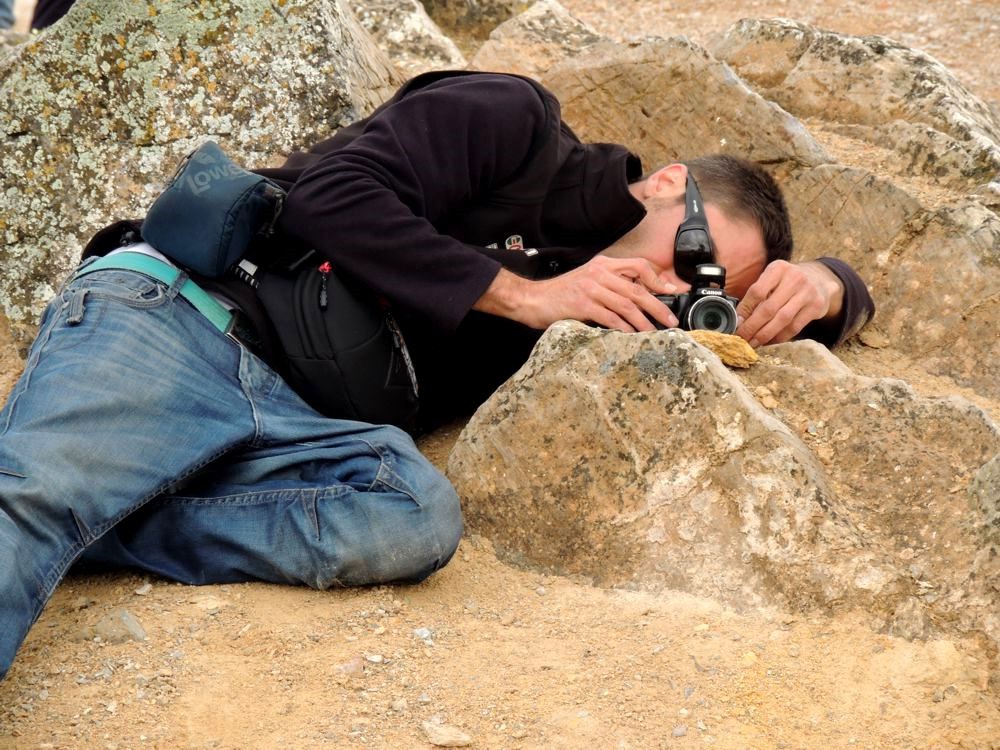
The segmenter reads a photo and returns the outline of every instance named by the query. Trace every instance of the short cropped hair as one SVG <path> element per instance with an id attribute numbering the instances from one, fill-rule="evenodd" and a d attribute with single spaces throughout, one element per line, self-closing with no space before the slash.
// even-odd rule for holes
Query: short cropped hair
<path id="1" fill-rule="evenodd" d="M 731 155 L 713 154 L 683 162 L 696 181 L 704 201 L 713 203 L 731 218 L 751 221 L 761 228 L 766 251 L 766 262 L 791 259 L 793 247 L 792 230 L 786 204 L 780 188 L 771 175 L 755 163 Z"/>

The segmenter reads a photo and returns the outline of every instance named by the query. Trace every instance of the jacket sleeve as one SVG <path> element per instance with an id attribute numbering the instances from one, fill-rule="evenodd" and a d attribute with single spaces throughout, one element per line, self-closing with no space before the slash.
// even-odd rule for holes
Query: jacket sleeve
<path id="1" fill-rule="evenodd" d="M 324 155 L 305 171 L 289 192 L 281 220 L 283 232 L 327 256 L 340 271 L 362 280 L 394 305 L 443 331 L 453 331 L 499 272 L 500 263 L 446 234 L 448 217 L 470 205 L 519 172 L 549 132 L 552 114 L 534 86 L 518 78 L 498 75 L 451 79 L 412 92 L 371 118 L 362 133 L 346 146 Z"/>
<path id="2" fill-rule="evenodd" d="M 863 326 L 875 315 L 875 305 L 864 282 L 848 264 L 836 258 L 824 257 L 818 259 L 839 278 L 844 288 L 844 297 L 840 317 L 831 321 L 815 321 L 804 328 L 797 338 L 813 339 L 831 348 L 843 342 L 860 331 Z"/>

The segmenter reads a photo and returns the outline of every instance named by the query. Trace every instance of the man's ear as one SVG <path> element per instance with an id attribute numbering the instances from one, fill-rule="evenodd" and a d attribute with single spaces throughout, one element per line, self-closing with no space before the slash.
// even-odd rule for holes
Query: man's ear
<path id="1" fill-rule="evenodd" d="M 688 170 L 685 164 L 673 163 L 659 169 L 650 175 L 644 182 L 644 198 L 652 198 L 671 199 L 684 196 L 686 188 L 686 182 Z"/>

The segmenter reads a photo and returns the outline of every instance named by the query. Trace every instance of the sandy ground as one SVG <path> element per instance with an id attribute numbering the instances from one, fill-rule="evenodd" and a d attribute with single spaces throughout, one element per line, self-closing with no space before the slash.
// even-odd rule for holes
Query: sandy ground
<path id="1" fill-rule="evenodd" d="M 733 612 L 710 600 L 686 595 L 604 590 L 576 581 L 511 567 L 498 560 L 487 540 L 469 535 L 451 565 L 422 585 L 321 592 L 259 584 L 192 588 L 126 573 L 67 578 L 33 629 L 0 691 L 0 748 L 431 748 L 430 734 L 451 727 L 479 748 L 571 749 L 720 748 L 866 748 L 1000 748 L 1000 702 L 996 675 L 990 684 L 989 651 L 974 638 L 911 643 L 878 633 L 862 613 L 808 616 L 779 612 Z M 700 41 L 742 16 L 788 15 L 848 33 L 884 33 L 930 52 L 950 65 L 973 92 L 999 102 L 995 48 L 1000 14 L 997 2 L 739 3 L 565 1 L 567 7 L 602 31 L 617 35 L 683 33 Z M 94 637 L 93 626 L 123 608 L 140 623 L 146 638 L 118 643 Z M 421 448 L 442 467 L 460 425 L 424 440 Z M 0 358 L 0 395 L 8 391 L 20 364 L 8 346 Z M 869 353 L 847 347 L 841 354 L 849 364 L 893 371 L 893 361 L 872 363 Z M 918 386 L 939 392 L 949 384 L 924 379 Z"/>

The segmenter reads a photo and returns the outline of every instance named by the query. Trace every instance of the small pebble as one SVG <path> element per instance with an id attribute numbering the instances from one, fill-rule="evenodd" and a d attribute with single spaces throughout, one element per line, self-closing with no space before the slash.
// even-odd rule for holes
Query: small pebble
<path id="1" fill-rule="evenodd" d="M 145 641 L 147 636 L 140 622 L 129 611 L 119 608 L 111 612 L 99 621 L 96 625 L 82 629 L 78 635 L 81 640 L 99 639 L 103 642 L 119 644 L 129 641 Z"/>
<path id="2" fill-rule="evenodd" d="M 424 640 L 431 638 L 433 634 L 429 628 L 424 627 L 420 627 L 413 630 L 412 632 L 415 637 Z"/>
<path id="3" fill-rule="evenodd" d="M 688 730 L 686 725 L 678 725 L 673 729 L 672 734 L 673 737 L 683 737 L 687 735 Z"/>
<path id="4" fill-rule="evenodd" d="M 141 586 L 134 591 L 135 594 L 141 596 L 145 596 L 151 593 L 153 588 L 151 583 L 147 582 Z"/>
<path id="5" fill-rule="evenodd" d="M 364 673 L 364 662 L 360 657 L 356 657 L 348 661 L 335 666 L 335 671 L 341 674 L 349 676 L 358 676 Z"/>
<path id="6" fill-rule="evenodd" d="M 428 741 L 433 745 L 440 747 L 465 747 L 472 744 L 472 737 L 456 727 L 434 723 L 426 721 L 421 724 Z"/>
<path id="7" fill-rule="evenodd" d="M 370 654 L 365 656 L 366 660 L 371 663 L 380 664 L 384 662 L 384 657 L 379 654 Z"/>

